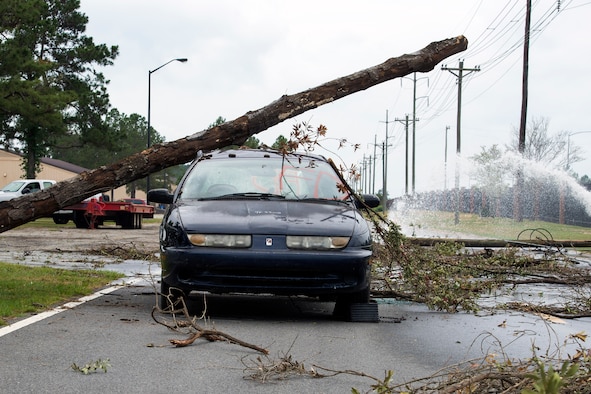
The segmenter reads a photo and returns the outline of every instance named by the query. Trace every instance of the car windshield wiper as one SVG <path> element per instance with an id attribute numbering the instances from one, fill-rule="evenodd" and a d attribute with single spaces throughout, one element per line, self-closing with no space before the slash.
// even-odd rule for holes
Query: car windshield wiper
<path id="1" fill-rule="evenodd" d="M 349 205 L 349 200 L 336 199 L 322 198 L 301 198 L 293 201 L 307 202 L 328 203 L 340 204 L 344 204 Z"/>
<path id="2" fill-rule="evenodd" d="M 200 200 L 207 200 L 228 199 L 239 199 L 243 198 L 254 199 L 285 199 L 285 196 L 277 194 L 267 193 L 249 192 L 244 193 L 236 193 L 226 194 L 218 196 L 203 198 Z"/>

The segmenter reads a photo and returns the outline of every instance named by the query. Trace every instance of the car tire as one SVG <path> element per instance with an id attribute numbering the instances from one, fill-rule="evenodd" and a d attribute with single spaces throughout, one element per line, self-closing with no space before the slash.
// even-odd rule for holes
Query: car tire
<path id="1" fill-rule="evenodd" d="M 69 218 L 67 217 L 62 216 L 58 215 L 54 215 L 53 218 L 54 223 L 57 224 L 61 225 L 66 224 L 69 222 Z"/>
<path id="2" fill-rule="evenodd" d="M 368 304 L 370 301 L 370 288 L 368 287 L 358 292 L 348 294 L 340 295 L 337 298 L 333 312 L 333 316 L 338 319 L 349 321 L 351 320 L 351 308 L 353 304 Z"/>

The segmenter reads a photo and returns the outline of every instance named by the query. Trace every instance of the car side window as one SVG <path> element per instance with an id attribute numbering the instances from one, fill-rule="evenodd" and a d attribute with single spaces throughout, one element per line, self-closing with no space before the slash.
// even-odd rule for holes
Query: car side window
<path id="1" fill-rule="evenodd" d="M 40 190 L 40 184 L 37 182 L 31 182 L 25 187 L 31 192 L 35 192 Z"/>

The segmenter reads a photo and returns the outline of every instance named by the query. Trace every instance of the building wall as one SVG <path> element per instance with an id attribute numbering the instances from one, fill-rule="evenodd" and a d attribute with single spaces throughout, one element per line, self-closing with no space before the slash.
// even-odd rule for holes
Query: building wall
<path id="1" fill-rule="evenodd" d="M 25 174 L 21 166 L 22 162 L 20 156 L 0 149 L 0 189 L 13 181 L 24 178 Z M 62 181 L 78 175 L 77 173 L 53 166 L 41 163 L 40 167 L 41 169 L 36 178 L 41 179 L 48 179 L 58 181 Z M 125 189 L 125 185 L 116 189 L 105 192 L 113 202 L 114 201 L 129 197 Z M 146 195 L 144 191 L 136 191 L 136 198 L 145 199 Z"/>
<path id="2" fill-rule="evenodd" d="M 3 150 L 0 150 L 0 187 L 3 187 L 14 180 L 20 179 L 23 173 L 21 166 L 21 160 L 20 156 L 7 152 Z"/>

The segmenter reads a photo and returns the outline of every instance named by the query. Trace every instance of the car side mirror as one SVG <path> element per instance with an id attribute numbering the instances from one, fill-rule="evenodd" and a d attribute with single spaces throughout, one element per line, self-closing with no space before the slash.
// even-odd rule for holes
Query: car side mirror
<path id="1" fill-rule="evenodd" d="M 374 208 L 380 205 L 381 201 L 380 200 L 377 196 L 370 194 L 361 194 L 360 196 L 362 201 L 370 208 Z M 359 201 L 355 201 L 358 208 L 360 208 L 362 205 Z"/>
<path id="2" fill-rule="evenodd" d="M 149 190 L 147 194 L 147 201 L 152 202 L 164 204 L 172 204 L 174 195 L 170 193 L 167 189 L 161 188 L 163 189 L 157 189 Z"/>

